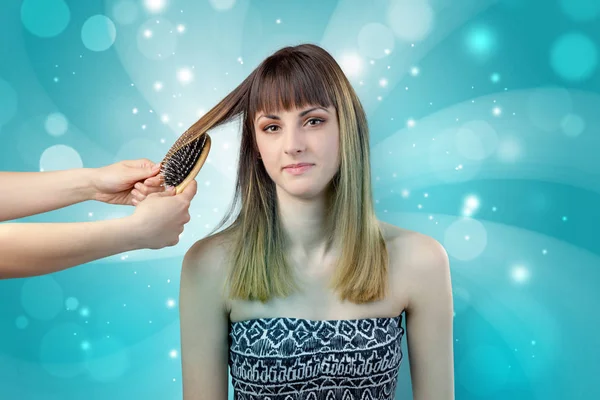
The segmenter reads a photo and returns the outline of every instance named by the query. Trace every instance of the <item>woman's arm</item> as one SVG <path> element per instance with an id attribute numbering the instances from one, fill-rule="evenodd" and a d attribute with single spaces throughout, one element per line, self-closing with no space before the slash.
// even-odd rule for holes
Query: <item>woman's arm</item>
<path id="1" fill-rule="evenodd" d="M 229 318 L 224 299 L 223 288 L 225 270 L 223 263 L 225 252 L 221 246 L 219 234 L 200 240 L 189 249 L 184 258 L 181 275 L 180 292 L 180 310 L 181 352 L 183 379 L 183 400 L 228 400 L 228 336 Z"/>
<path id="2" fill-rule="evenodd" d="M 49 211 L 88 200 L 93 200 L 95 193 L 92 183 L 93 169 L 82 168 L 73 170 L 38 172 L 0 172 L 0 184 L 2 188 L 0 192 L 0 221 L 12 220 Z"/>
<path id="3" fill-rule="evenodd" d="M 449 400 L 454 399 L 453 317 L 453 305 L 450 272 L 448 257 L 443 247 L 436 240 L 419 234 L 413 245 L 414 262 L 410 269 L 410 281 L 411 285 L 409 303 L 406 310 L 406 328 L 409 360 L 414 400 Z"/>
<path id="4" fill-rule="evenodd" d="M 98 259 L 133 250 L 140 248 L 133 224 L 129 216 L 118 219 L 91 222 L 71 223 L 22 223 L 0 224 L 0 279 L 36 276 L 55 272 Z"/>
<path id="5" fill-rule="evenodd" d="M 188 209 L 197 189 L 197 184 L 194 179 L 181 194 L 175 195 L 175 191 L 167 191 L 151 194 L 137 206 L 133 214 L 124 218 L 102 221 L 70 223 L 8 223 L 0 224 L 0 279 L 32 276 L 50 273 L 123 252 L 143 248 L 156 249 L 177 244 L 185 225 L 190 219 Z"/>

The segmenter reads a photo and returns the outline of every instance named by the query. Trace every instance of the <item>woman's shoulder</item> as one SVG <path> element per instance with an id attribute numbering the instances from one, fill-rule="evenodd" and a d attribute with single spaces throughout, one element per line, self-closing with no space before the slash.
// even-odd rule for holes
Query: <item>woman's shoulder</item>
<path id="1" fill-rule="evenodd" d="M 190 274 L 198 273 L 205 277 L 210 277 L 214 279 L 225 279 L 226 268 L 225 268 L 227 257 L 230 253 L 231 245 L 231 234 L 224 232 L 217 232 L 217 233 L 207 236 L 195 242 L 187 251 L 184 257 L 183 264 L 183 269 L 187 269 Z"/>
<path id="2" fill-rule="evenodd" d="M 419 275 L 440 272 L 441 269 L 447 268 L 448 260 L 447 254 L 443 246 L 434 238 L 418 232 L 405 229 L 379 220 L 380 228 L 388 249 L 391 267 L 406 272 Z"/>

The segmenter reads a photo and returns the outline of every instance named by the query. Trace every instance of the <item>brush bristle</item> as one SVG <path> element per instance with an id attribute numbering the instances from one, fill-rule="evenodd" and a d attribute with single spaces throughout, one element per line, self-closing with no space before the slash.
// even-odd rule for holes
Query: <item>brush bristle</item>
<path id="1" fill-rule="evenodd" d="M 175 187 L 182 183 L 185 180 L 192 170 L 200 157 L 207 139 L 207 134 L 203 134 L 189 143 L 173 151 L 171 150 L 163 162 L 161 168 L 161 172 L 164 178 L 164 182 L 165 186 L 170 186 Z"/>

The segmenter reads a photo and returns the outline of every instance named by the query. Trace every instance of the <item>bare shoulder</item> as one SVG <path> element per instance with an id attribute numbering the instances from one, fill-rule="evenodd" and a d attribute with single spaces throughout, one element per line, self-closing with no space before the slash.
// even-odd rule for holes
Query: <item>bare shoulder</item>
<path id="1" fill-rule="evenodd" d="M 379 223 L 385 240 L 391 254 L 395 256 L 396 264 L 400 264 L 405 267 L 418 270 L 422 273 L 433 270 L 445 269 L 448 265 L 448 257 L 444 248 L 436 239 L 418 232 L 405 229 L 380 221 Z"/>
<path id="2" fill-rule="evenodd" d="M 223 288 L 226 279 L 228 268 L 228 258 L 231 239 L 229 235 L 221 232 L 208 236 L 197 241 L 189 248 L 184 257 L 182 267 L 181 278 L 187 280 L 189 284 L 192 284 L 205 290 L 209 289 L 212 291 L 218 288 Z"/>
<path id="3" fill-rule="evenodd" d="M 434 287 L 447 286 L 450 277 L 448 256 L 446 250 L 436 239 L 418 232 L 404 229 L 391 224 L 380 222 L 381 230 L 387 245 L 390 258 L 390 269 L 392 269 L 392 279 L 401 281 L 401 283 L 396 282 L 409 292 L 409 297 L 414 298 L 420 293 L 426 293 Z"/>
<path id="4" fill-rule="evenodd" d="M 230 236 L 224 233 L 220 232 L 201 239 L 197 241 L 189 248 L 184 257 L 184 268 L 204 274 L 220 274 L 223 270 L 223 266 L 229 253 Z"/>

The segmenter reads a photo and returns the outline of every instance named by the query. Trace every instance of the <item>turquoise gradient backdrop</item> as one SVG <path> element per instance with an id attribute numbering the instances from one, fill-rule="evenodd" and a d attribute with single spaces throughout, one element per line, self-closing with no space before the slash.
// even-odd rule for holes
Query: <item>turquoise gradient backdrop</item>
<path id="1" fill-rule="evenodd" d="M 0 7 L 0 169 L 14 171 L 33 171 L 102 166 L 119 160 L 146 157 L 158 162 L 180 134 L 238 84 L 269 54 L 281 47 L 306 42 L 320 44 L 336 58 L 348 76 L 367 110 L 371 131 L 372 177 L 377 216 L 385 221 L 432 236 L 444 244 L 451 261 L 455 315 L 455 371 L 457 399 L 600 399 L 599 283 L 600 279 L 599 213 L 600 187 L 600 2 L 593 0 L 351 0 L 347 1 L 149 0 L 6 0 Z M 233 123 L 212 132 L 213 150 L 198 179 L 199 192 L 191 207 L 192 218 L 178 246 L 156 251 L 134 251 L 47 276 L 0 281 L 0 399 L 178 399 L 182 398 L 178 314 L 179 271 L 185 251 L 218 223 L 232 197 L 240 130 Z M 131 214 L 132 208 L 87 202 L 20 221 L 68 222 L 101 220 Z M 397 399 L 411 399 L 409 358 L 401 366 Z"/>

